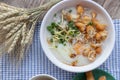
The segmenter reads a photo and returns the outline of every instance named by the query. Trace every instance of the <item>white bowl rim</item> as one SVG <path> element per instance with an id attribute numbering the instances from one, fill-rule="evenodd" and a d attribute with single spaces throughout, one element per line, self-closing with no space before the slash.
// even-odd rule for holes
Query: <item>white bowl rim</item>
<path id="1" fill-rule="evenodd" d="M 40 39 L 42 47 L 46 55 L 51 62 L 60 68 L 67 71 L 72 72 L 86 72 L 94 69 L 98 67 L 105 62 L 110 55 L 114 47 L 115 41 L 115 30 L 112 20 L 110 16 L 107 12 L 102 6 L 95 2 L 91 0 L 80 0 L 83 1 L 87 1 L 95 5 L 101 9 L 107 16 L 109 18 L 110 22 L 112 25 L 110 26 L 114 29 L 113 32 L 113 37 L 111 45 L 112 43 L 111 48 L 112 49 L 107 52 L 110 53 L 106 55 L 104 59 L 100 59 L 102 60 L 98 63 L 95 63 L 91 65 L 91 64 L 85 66 L 75 67 L 67 65 L 66 65 L 55 58 L 56 57 L 48 54 L 47 55 L 48 51 L 46 51 L 47 47 L 46 49 L 46 45 L 44 45 L 44 43 L 42 42 L 44 42 L 42 38 L 43 36 L 42 35 L 44 34 L 42 30 L 43 30 L 44 25 L 45 21 L 43 20 L 47 19 L 47 15 L 50 14 L 50 13 L 52 10 L 53 9 L 59 5 L 64 3 L 64 1 L 68 1 L 68 2 L 73 0 L 64 0 L 60 2 L 55 5 L 48 11 L 43 19 L 41 26 L 40 33 Z"/>
<path id="2" fill-rule="evenodd" d="M 38 74 L 29 79 L 29 80 L 33 80 L 31 79 L 39 77 L 44 76 L 49 77 L 55 80 L 58 80 L 56 78 L 48 74 Z"/>

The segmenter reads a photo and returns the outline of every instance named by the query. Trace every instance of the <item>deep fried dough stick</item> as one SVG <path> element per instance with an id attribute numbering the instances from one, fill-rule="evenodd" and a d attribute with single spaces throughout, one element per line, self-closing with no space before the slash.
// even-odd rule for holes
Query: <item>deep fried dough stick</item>
<path id="1" fill-rule="evenodd" d="M 93 75 L 92 72 L 93 71 L 88 71 L 90 72 L 86 72 L 86 80 L 95 80 Z"/>

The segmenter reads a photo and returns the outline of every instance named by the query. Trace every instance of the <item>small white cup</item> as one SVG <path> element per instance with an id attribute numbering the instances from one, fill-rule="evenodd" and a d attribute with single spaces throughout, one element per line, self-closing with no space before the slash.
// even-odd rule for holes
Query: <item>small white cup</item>
<path id="1" fill-rule="evenodd" d="M 34 76 L 29 80 L 58 80 L 56 78 L 47 74 L 40 74 L 38 75 Z"/>

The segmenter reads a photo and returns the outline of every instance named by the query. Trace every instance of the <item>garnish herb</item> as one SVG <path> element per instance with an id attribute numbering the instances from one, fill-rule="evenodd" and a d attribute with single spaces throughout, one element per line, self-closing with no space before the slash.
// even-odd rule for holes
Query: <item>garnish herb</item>
<path id="1" fill-rule="evenodd" d="M 67 24 L 68 28 L 65 28 L 65 29 L 59 26 L 59 25 L 54 22 L 50 23 L 52 24 L 48 26 L 47 29 L 51 34 L 52 36 L 53 37 L 49 40 L 52 42 L 57 42 L 64 45 L 65 46 L 67 41 L 68 41 L 72 38 L 78 35 L 79 34 L 79 30 L 78 29 L 75 25 L 73 21 L 69 21 L 71 22 L 67 22 L 69 23 Z"/>
<path id="2" fill-rule="evenodd" d="M 55 13 L 54 16 L 55 17 L 58 15 Z"/>
<path id="3" fill-rule="evenodd" d="M 69 35 L 73 37 L 74 37 L 78 35 L 80 31 L 79 30 L 75 25 L 73 21 L 69 21 L 71 22 L 68 22 L 69 31 Z"/>
<path id="4" fill-rule="evenodd" d="M 73 11 L 70 9 L 69 12 L 70 13 Z"/>
<path id="5" fill-rule="evenodd" d="M 91 25 L 92 26 L 93 26 L 93 22 L 92 21 L 88 23 L 87 26 Z"/>

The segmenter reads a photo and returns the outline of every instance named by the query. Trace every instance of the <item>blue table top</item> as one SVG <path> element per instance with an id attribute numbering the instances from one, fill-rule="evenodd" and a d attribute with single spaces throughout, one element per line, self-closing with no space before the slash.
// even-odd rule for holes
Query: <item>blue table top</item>
<path id="1" fill-rule="evenodd" d="M 30 48 L 27 54 L 26 54 L 24 59 L 18 67 L 14 67 L 16 66 L 13 64 L 12 65 L 8 55 L 4 55 L 0 61 L 0 80 L 28 80 L 33 76 L 39 74 L 49 74 L 55 77 L 59 80 L 72 80 L 73 76 L 77 74 L 75 73 L 73 73 L 62 70 L 54 65 L 54 64 L 51 63 L 45 55 L 41 47 L 40 43 L 39 34 L 40 28 L 40 24 L 39 22 L 36 28 L 35 33 L 35 34 L 32 46 Z M 99 68 L 108 72 L 112 74 L 116 79 L 116 80 L 120 80 L 120 20 L 113 20 L 115 26 L 116 34 L 116 41 L 115 46 L 111 55 L 107 61 L 99 67 Z"/>

